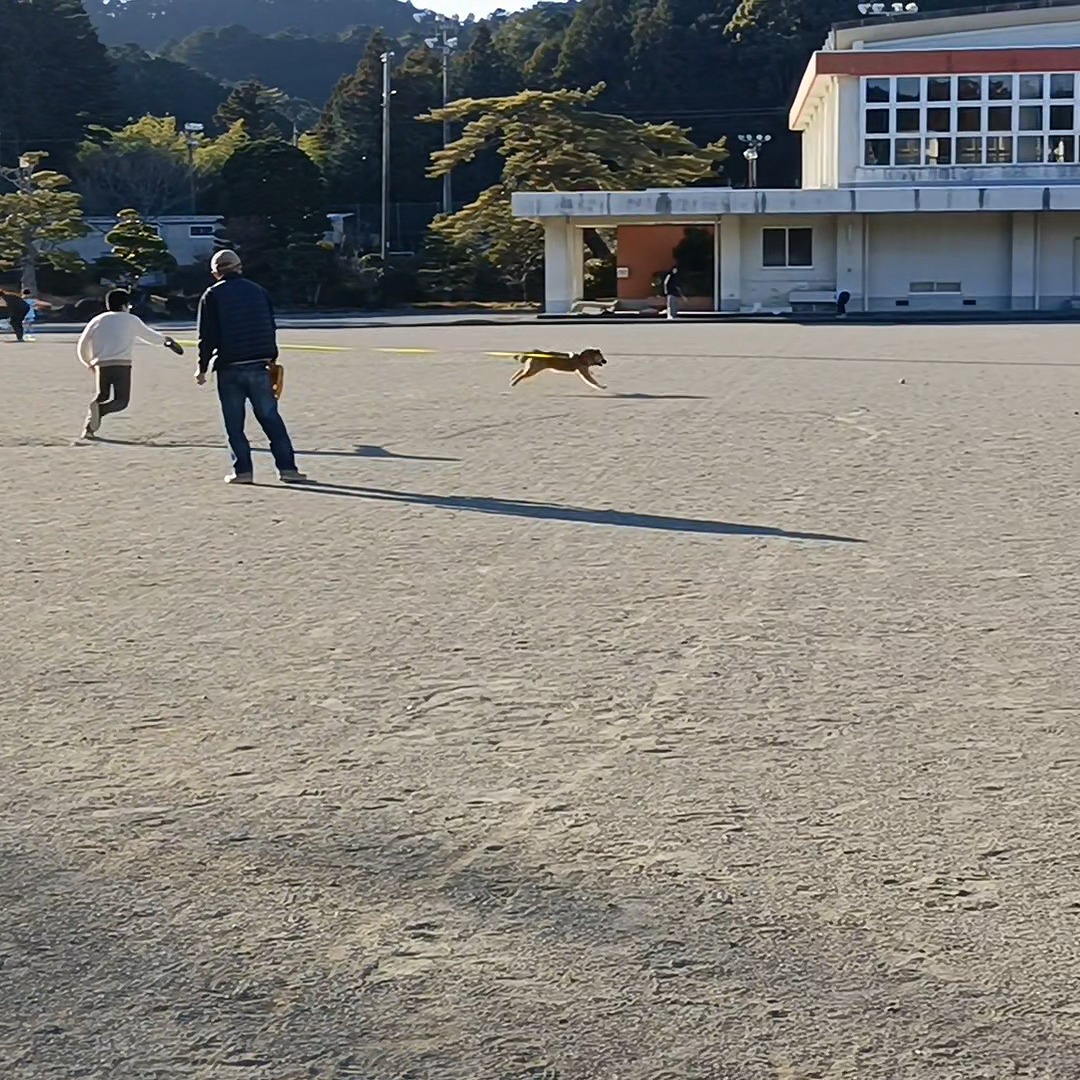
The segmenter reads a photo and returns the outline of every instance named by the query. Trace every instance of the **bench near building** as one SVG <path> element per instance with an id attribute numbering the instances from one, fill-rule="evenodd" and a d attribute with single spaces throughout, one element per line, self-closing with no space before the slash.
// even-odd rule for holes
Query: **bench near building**
<path id="1" fill-rule="evenodd" d="M 789 116 L 790 127 L 802 133 L 803 187 L 794 190 L 700 188 L 619 192 L 515 192 L 512 211 L 545 227 L 545 311 L 567 313 L 583 295 L 584 227 L 616 228 L 620 308 L 651 306 L 656 272 L 667 269 L 687 229 L 703 230 L 712 243 L 711 293 L 692 306 L 719 311 L 790 309 L 828 303 L 840 289 L 852 294 L 849 310 L 1060 310 L 1080 303 L 1080 166 L 1077 139 L 1080 117 L 1080 1 L 1033 0 L 954 12 L 879 17 L 837 26 L 808 65 Z"/>

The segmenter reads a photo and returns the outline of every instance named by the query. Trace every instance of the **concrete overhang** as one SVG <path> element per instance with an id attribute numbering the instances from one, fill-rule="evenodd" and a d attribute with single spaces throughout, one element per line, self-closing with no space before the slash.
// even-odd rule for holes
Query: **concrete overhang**
<path id="1" fill-rule="evenodd" d="M 581 226 L 610 227 L 617 224 L 649 223 L 653 224 L 709 222 L 725 215 L 760 215 L 785 216 L 859 213 L 1076 211 L 1080 209 L 1080 185 L 1023 185 L 980 187 L 937 186 L 917 187 L 876 187 L 829 189 L 745 189 L 715 188 L 655 190 L 628 192 L 515 192 L 512 196 L 512 215 L 533 221 L 562 220 Z"/>

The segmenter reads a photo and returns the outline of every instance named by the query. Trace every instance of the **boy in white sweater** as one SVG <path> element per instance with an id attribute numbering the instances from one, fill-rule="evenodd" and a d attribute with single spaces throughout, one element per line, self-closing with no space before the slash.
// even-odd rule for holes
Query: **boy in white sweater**
<path id="1" fill-rule="evenodd" d="M 107 311 L 91 320 L 85 328 L 77 343 L 77 354 L 84 366 L 95 372 L 97 394 L 91 402 L 82 437 L 91 440 L 100 427 L 102 416 L 126 409 L 130 401 L 132 360 L 136 341 L 165 346 L 180 356 L 184 350 L 171 338 L 148 327 L 136 316 L 130 313 L 131 298 L 127 290 L 115 289 L 106 295 Z"/>

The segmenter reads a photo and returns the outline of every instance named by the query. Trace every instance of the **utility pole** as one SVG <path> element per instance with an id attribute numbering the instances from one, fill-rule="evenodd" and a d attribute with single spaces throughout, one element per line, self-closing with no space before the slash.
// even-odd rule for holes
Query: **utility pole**
<path id="1" fill-rule="evenodd" d="M 35 155 L 25 154 L 19 156 L 17 168 L 0 168 L 0 178 L 10 183 L 19 195 L 26 196 L 32 195 L 35 189 L 33 174 L 41 158 L 48 155 Z M 36 264 L 36 255 L 33 232 L 28 230 L 23 236 L 23 252 L 20 259 L 21 279 L 21 287 L 37 293 Z"/>
<path id="2" fill-rule="evenodd" d="M 189 189 L 189 212 L 194 215 L 197 208 L 195 158 L 195 152 L 204 131 L 204 125 L 196 122 L 190 122 L 185 124 L 183 128 L 188 155 Z"/>
<path id="3" fill-rule="evenodd" d="M 433 16 L 436 22 L 437 36 L 426 38 L 425 43 L 429 49 L 440 51 L 441 56 L 442 86 L 442 107 L 446 107 L 449 101 L 449 80 L 450 58 L 457 46 L 459 38 L 448 36 L 454 24 L 436 13 L 422 11 L 414 13 L 414 20 L 420 24 Z M 443 214 L 449 214 L 453 212 L 451 175 L 449 171 L 443 175 Z M 442 127 L 442 143 L 444 150 L 450 142 L 450 123 L 444 119 Z"/>
<path id="4" fill-rule="evenodd" d="M 390 136 L 390 103 L 393 92 L 391 88 L 391 63 L 394 58 L 394 53 L 389 51 L 381 54 L 382 68 L 382 136 L 380 255 L 384 267 L 387 259 L 388 248 Z"/>

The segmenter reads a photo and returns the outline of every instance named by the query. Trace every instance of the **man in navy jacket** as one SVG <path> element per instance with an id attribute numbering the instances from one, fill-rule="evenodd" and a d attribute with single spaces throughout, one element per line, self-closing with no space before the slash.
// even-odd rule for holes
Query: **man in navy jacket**
<path id="1" fill-rule="evenodd" d="M 274 395 L 269 366 L 279 355 L 273 306 L 269 294 L 259 285 L 243 277 L 240 257 L 232 250 L 220 250 L 214 255 L 210 265 L 215 282 L 200 299 L 198 314 L 198 365 L 195 382 L 204 384 L 210 370 L 216 375 L 218 394 L 234 469 L 224 480 L 231 484 L 253 484 L 253 467 L 250 444 L 245 434 L 246 406 L 249 401 L 256 419 L 268 438 L 280 481 L 287 483 L 304 483 L 308 478 L 297 470 L 294 449 Z"/>

